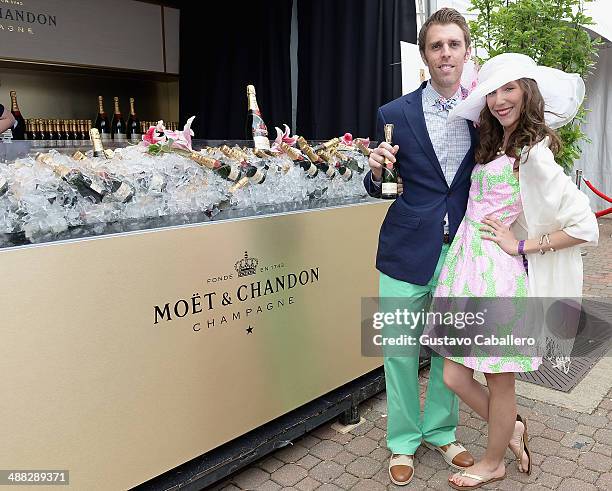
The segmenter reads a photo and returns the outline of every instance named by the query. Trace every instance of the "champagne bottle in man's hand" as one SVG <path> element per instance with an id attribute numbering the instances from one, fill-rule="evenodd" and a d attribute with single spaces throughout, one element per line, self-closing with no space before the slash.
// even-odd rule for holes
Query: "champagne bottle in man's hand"
<path id="1" fill-rule="evenodd" d="M 398 195 L 398 186 L 397 181 L 398 173 L 394 163 L 395 159 L 392 160 L 385 156 L 381 180 L 382 184 L 381 195 L 382 199 L 395 199 Z M 385 142 L 391 146 L 394 126 L 393 124 L 385 124 L 384 128 Z"/>

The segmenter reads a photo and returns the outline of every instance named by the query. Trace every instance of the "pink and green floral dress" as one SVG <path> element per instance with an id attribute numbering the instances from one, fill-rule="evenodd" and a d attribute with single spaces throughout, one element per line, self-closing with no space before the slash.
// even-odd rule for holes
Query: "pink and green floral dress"
<path id="1" fill-rule="evenodd" d="M 491 297 L 518 298 L 527 296 L 527 276 L 521 256 L 510 256 L 494 242 L 482 239 L 482 234 L 489 233 L 480 231 L 482 220 L 486 215 L 494 216 L 507 225 L 512 224 L 522 212 L 522 207 L 519 188 L 519 182 L 513 171 L 514 159 L 503 155 L 484 165 L 478 163 L 473 169 L 466 213 L 447 254 L 438 282 L 434 297 Z M 517 352 L 515 356 L 476 356 L 458 357 L 448 356 L 452 360 L 475 370 L 488 373 L 511 372 L 521 372 L 537 370 L 542 358 L 525 356 Z M 485 326 L 481 329 L 500 330 L 499 325 Z M 496 332 L 500 336 L 508 333 Z"/>

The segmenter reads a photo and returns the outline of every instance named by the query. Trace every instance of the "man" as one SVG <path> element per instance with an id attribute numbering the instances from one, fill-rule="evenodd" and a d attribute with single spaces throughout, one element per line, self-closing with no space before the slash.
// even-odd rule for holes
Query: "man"
<path id="1" fill-rule="evenodd" d="M 434 13 L 421 28 L 418 43 L 422 59 L 429 69 L 431 78 L 416 90 L 379 108 L 377 138 L 382 142 L 371 154 L 369 161 L 370 170 L 363 181 L 370 196 L 380 197 L 382 168 L 384 157 L 397 164 L 403 183 L 403 191 L 390 207 L 380 230 L 376 266 L 380 273 L 379 293 L 382 305 L 386 299 L 402 297 L 412 310 L 427 309 L 449 246 L 465 213 L 474 158 L 477 131 L 464 120 L 447 123 L 448 111 L 468 93 L 459 85 L 464 64 L 470 57 L 470 35 L 465 19 L 454 9 L 445 8 Z M 419 416 L 418 347 L 394 357 L 387 348 L 384 360 L 388 408 L 387 444 L 392 453 L 389 465 L 389 474 L 392 482 L 398 485 L 408 484 L 414 475 L 413 455 L 422 442 L 442 455 L 448 464 L 461 470 L 474 464 L 474 459 L 455 439 L 458 411 L 458 399 L 443 383 L 443 358 L 432 356 L 427 394 L 422 420 Z M 383 141 L 382 127 L 388 123 L 394 124 L 393 147 Z M 408 334 L 417 340 L 423 328 L 422 324 Z"/>

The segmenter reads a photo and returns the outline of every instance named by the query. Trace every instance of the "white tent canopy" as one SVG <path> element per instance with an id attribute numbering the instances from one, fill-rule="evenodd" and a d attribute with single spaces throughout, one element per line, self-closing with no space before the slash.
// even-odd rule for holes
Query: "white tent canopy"
<path id="1" fill-rule="evenodd" d="M 593 74 L 586 79 L 587 97 L 585 104 L 589 111 L 583 130 L 591 141 L 582 143 L 583 155 L 575 165 L 575 169 L 582 169 L 584 177 L 605 194 L 612 197 L 612 118 L 608 117 L 612 112 L 612 85 L 610 81 L 612 77 L 612 22 L 612 0 L 598 0 L 585 4 L 587 13 L 596 23 L 588 28 L 607 41 L 601 51 Z M 474 19 L 476 14 L 467 10 L 471 5 L 470 0 L 429 0 L 429 12 L 433 12 L 443 7 L 452 7 L 459 11 L 469 20 Z M 594 194 L 584 186 L 582 188 L 589 197 L 594 211 L 611 207 L 612 205 Z"/>

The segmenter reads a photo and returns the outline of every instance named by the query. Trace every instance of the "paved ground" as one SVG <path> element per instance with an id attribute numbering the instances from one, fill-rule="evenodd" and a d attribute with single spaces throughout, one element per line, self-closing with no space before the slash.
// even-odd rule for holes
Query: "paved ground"
<path id="1" fill-rule="evenodd" d="M 227 491 L 250 490 L 343 490 L 368 491 L 401 489 L 410 490 L 451 490 L 446 483 L 450 470 L 438 454 L 422 447 L 416 452 L 416 476 L 410 485 L 401 488 L 390 484 L 387 472 L 389 452 L 386 448 L 386 394 L 382 393 L 360 405 L 361 411 L 366 421 L 346 435 L 336 432 L 327 424 L 262 460 L 210 489 Z M 590 415 L 535 400 L 518 397 L 519 412 L 528 418 L 534 467 L 531 477 L 519 474 L 509 451 L 507 455 L 507 479 L 484 489 L 543 491 L 552 489 L 566 491 L 612 490 L 612 389 Z M 585 295 L 612 298 L 612 219 L 600 219 L 601 240 L 598 248 L 589 248 L 585 261 Z M 482 455 L 486 443 L 486 424 L 462 403 L 457 438 L 476 455 Z M 428 371 L 421 375 L 421 391 L 423 396 Z"/>

